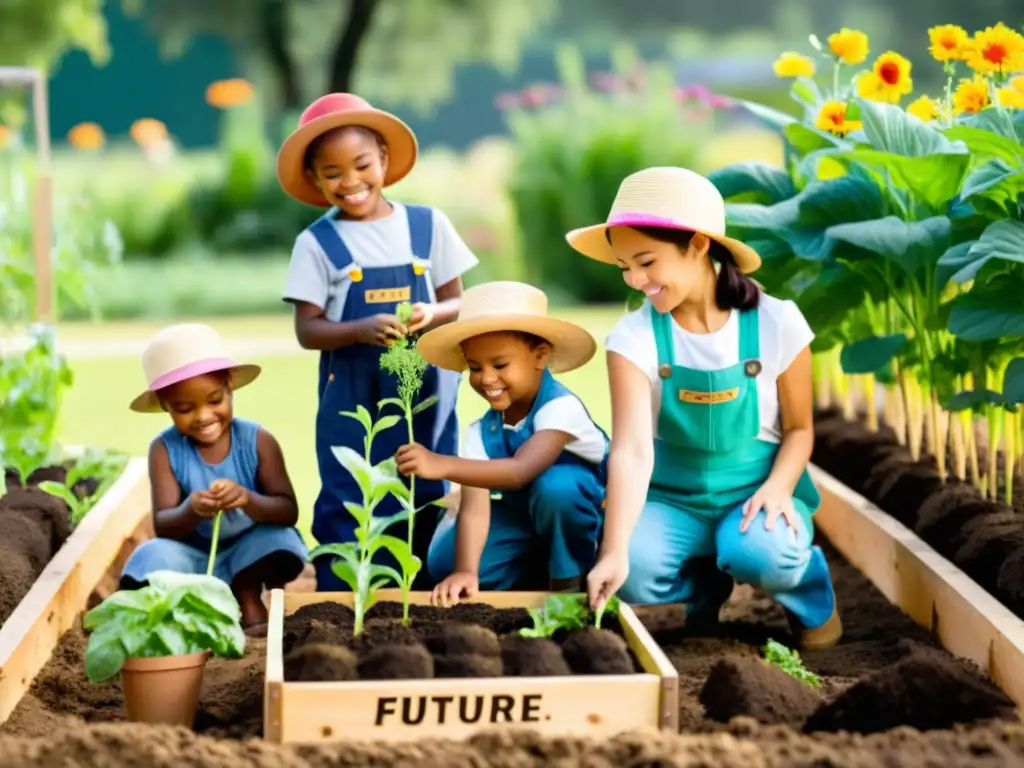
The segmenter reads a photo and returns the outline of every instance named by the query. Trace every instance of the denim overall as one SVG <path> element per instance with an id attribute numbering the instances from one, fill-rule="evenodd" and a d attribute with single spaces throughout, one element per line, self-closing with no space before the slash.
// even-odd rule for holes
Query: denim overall
<path id="1" fill-rule="evenodd" d="M 538 588 L 547 589 L 547 579 L 567 579 L 583 575 L 592 567 L 602 526 L 609 442 L 606 434 L 601 430 L 606 439 L 603 461 L 595 465 L 563 449 L 555 463 L 522 490 L 492 492 L 489 531 L 479 567 L 479 587 L 483 590 L 506 590 L 523 586 L 523 579 L 540 582 Z M 545 368 L 540 388 L 529 413 L 515 430 L 506 428 L 502 412 L 491 409 L 480 420 L 482 441 L 489 460 L 510 459 L 535 433 L 534 420 L 537 412 L 549 402 L 562 396 L 575 396 Z M 455 528 L 454 520 L 447 518 L 439 527 L 429 552 L 428 567 L 434 579 L 442 579 L 454 570 Z M 547 578 L 536 579 L 536 569 L 544 569 L 545 561 Z"/>
<path id="2" fill-rule="evenodd" d="M 361 503 L 362 497 L 358 483 L 333 455 L 331 448 L 344 445 L 362 454 L 364 450 L 365 427 L 340 412 L 354 412 L 362 404 L 375 420 L 387 414 L 401 415 L 401 409 L 391 404 L 378 411 L 378 401 L 397 396 L 398 377 L 382 369 L 379 362 L 387 347 L 354 344 L 347 347 L 322 352 L 319 360 L 318 409 L 316 420 L 316 452 L 322 487 L 314 506 L 312 533 L 321 544 L 355 541 L 355 520 L 343 506 L 346 501 Z M 433 229 L 431 208 L 407 205 L 411 247 L 409 264 L 384 267 L 365 268 L 347 246 L 331 220 L 338 215 L 334 207 L 309 228 L 334 267 L 352 280 L 339 321 L 354 321 L 382 313 L 394 314 L 402 301 L 430 303 L 429 262 Z M 427 366 L 418 400 L 437 395 L 440 401 L 413 417 L 414 441 L 441 454 L 456 454 L 458 430 L 455 402 L 460 379 L 459 374 Z M 409 441 L 404 419 L 397 425 L 374 436 L 371 459 L 374 464 L 394 456 L 398 448 Z M 417 515 L 413 539 L 414 553 L 424 559 L 439 516 L 430 506 Z M 324 556 L 315 561 L 318 591 L 349 591 L 349 587 L 331 571 L 332 556 Z M 416 479 L 416 508 L 442 498 L 447 492 L 447 482 Z M 401 510 L 397 500 L 389 494 L 376 508 L 375 516 L 388 516 Z M 428 586 L 427 568 L 422 568 L 413 586 L 421 590 Z M 374 562 L 398 566 L 389 553 L 381 549 Z M 387 531 L 404 540 L 407 536 L 407 525 L 402 522 Z"/>
<path id="3" fill-rule="evenodd" d="M 295 527 L 257 523 L 242 510 L 232 509 L 223 511 L 213 574 L 230 584 L 241 571 L 266 558 L 274 556 L 273 564 L 267 563 L 275 578 L 274 584 L 280 586 L 301 574 L 309 552 Z M 231 422 L 231 447 L 226 457 L 216 465 L 208 464 L 199 454 L 191 440 L 172 426 L 164 430 L 159 437 L 166 448 L 171 469 L 184 497 L 196 490 L 206 490 L 215 479 L 228 478 L 244 488 L 260 491 L 257 445 L 259 424 L 236 417 Z M 142 585 L 150 572 L 164 569 L 184 573 L 206 573 L 211 546 L 214 520 L 203 519 L 184 540 L 155 538 L 142 543 L 131 555 L 122 572 L 122 587 L 135 588 Z"/>
<path id="4" fill-rule="evenodd" d="M 760 511 L 745 534 L 739 531 L 743 504 L 761 487 L 771 472 L 779 445 L 759 439 L 760 425 L 756 376 L 760 372 L 758 312 L 756 308 L 739 313 L 739 363 L 709 372 L 675 364 L 671 313 L 662 314 L 650 309 L 663 387 L 654 466 L 647 502 L 630 542 L 630 574 L 618 595 L 631 604 L 686 602 L 690 615 L 699 620 L 714 619 L 731 592 L 733 579 L 765 590 L 807 628 L 815 628 L 827 622 L 835 603 L 827 562 L 820 548 L 813 545 L 813 517 L 821 498 L 805 469 L 794 491 L 793 502 L 801 521 L 797 536 L 781 516 L 770 531 L 764 529 L 765 511 Z"/>

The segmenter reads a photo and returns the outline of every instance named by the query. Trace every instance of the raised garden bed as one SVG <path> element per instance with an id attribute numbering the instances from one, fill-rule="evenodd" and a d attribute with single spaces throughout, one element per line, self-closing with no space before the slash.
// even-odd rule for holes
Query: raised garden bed
<path id="1" fill-rule="evenodd" d="M 107 570 L 119 570 L 137 542 L 151 535 L 148 473 L 145 459 L 130 459 L 121 473 L 71 529 L 69 505 L 58 496 L 35 487 L 38 482 L 64 482 L 66 467 L 45 468 L 29 476 L 29 487 L 23 488 L 8 480 L 9 491 L 0 500 L 0 588 L 4 602 L 3 625 L 0 629 L 0 721 L 8 716 L 59 643 L 61 636 L 74 624 L 81 609 L 109 592 L 116 577 Z M 95 491 L 99 480 L 87 476 L 81 484 Z"/>
<path id="2" fill-rule="evenodd" d="M 581 629 L 557 629 L 551 637 L 523 637 L 518 630 L 534 628 L 529 609 L 540 612 L 547 596 L 543 593 L 484 593 L 452 609 L 431 608 L 428 593 L 414 593 L 410 627 L 402 626 L 401 591 L 382 591 L 362 633 L 354 637 L 350 593 L 289 593 L 276 589 L 272 594 L 266 670 L 264 737 L 276 743 L 352 740 L 404 741 L 441 733 L 455 739 L 498 724 L 517 724 L 550 734 L 604 733 L 609 728 L 656 727 L 678 729 L 678 674 L 629 607 L 622 605 L 617 616 L 604 616 L 601 629 L 585 623 Z"/>
<path id="3" fill-rule="evenodd" d="M 835 481 L 815 472 L 825 498 L 817 525 L 893 599 L 905 607 L 903 613 L 825 541 L 846 629 L 843 642 L 835 648 L 804 654 L 803 664 L 820 680 L 814 689 L 757 658 L 769 639 L 792 644 L 781 609 L 769 598 L 740 585 L 723 611 L 721 629 L 709 637 L 686 630 L 684 611 L 677 606 L 636 609 L 636 615 L 678 673 L 678 735 L 648 728 L 640 731 L 608 719 L 593 731 L 602 738 L 543 736 L 532 722 L 504 725 L 457 742 L 452 724 L 422 729 L 418 740 L 403 743 L 273 744 L 258 738 L 276 726 L 263 718 L 278 706 L 287 718 L 292 710 L 312 740 L 323 741 L 322 726 L 336 727 L 334 686 L 378 690 L 352 697 L 366 701 L 364 716 L 376 716 L 381 681 L 292 682 L 284 669 L 289 652 L 319 643 L 346 646 L 347 612 L 314 607 L 325 596 L 287 592 L 274 601 L 275 621 L 282 621 L 279 673 L 270 677 L 281 693 L 279 704 L 263 696 L 267 670 L 279 656 L 261 639 L 252 641 L 243 660 L 210 660 L 194 732 L 125 723 L 119 680 L 92 686 L 83 675 L 85 637 L 78 627 L 66 632 L 53 656 L 0 731 L 0 749 L 23 766 L 53 765 L 69 759 L 95 763 L 115 752 L 123 765 L 186 764 L 215 766 L 241 764 L 258 766 L 344 764 L 437 766 L 588 763 L 613 765 L 685 762 L 713 765 L 1012 765 L 1024 760 L 1024 732 L 1012 699 L 987 680 L 973 664 L 953 659 L 938 643 L 976 638 L 976 646 L 996 647 L 993 675 L 1018 696 L 1006 679 L 1019 675 L 1020 640 L 993 602 L 975 601 L 967 579 L 892 519 L 853 496 L 837 494 Z M 493 679 L 446 679 L 385 681 L 398 704 L 393 720 L 402 720 L 401 698 L 410 687 L 465 685 L 472 696 L 502 694 Z M 611 677 L 600 678 L 588 688 L 594 712 L 607 697 L 624 717 L 634 701 L 602 687 Z M 377 604 L 378 617 L 392 614 L 393 638 L 401 638 L 400 607 Z M 547 677 L 554 693 L 573 680 Z M 956 614 L 949 614 L 950 592 L 961 595 Z M 914 622 L 939 616 L 935 632 Z M 543 713 L 554 712 L 547 692 L 542 692 Z M 500 685 L 524 683 L 525 678 L 502 678 Z M 310 606 L 285 615 L 285 604 Z M 478 607 L 457 608 L 468 619 Z M 644 672 L 620 677 L 644 679 Z M 496 627 L 503 632 L 517 623 Z"/>

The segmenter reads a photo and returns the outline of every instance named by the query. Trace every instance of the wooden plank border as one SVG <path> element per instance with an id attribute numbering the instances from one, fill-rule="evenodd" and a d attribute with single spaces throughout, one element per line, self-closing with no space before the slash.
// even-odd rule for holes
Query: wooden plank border
<path id="1" fill-rule="evenodd" d="M 1024 622 L 985 590 L 901 523 L 818 467 L 811 466 L 811 476 L 822 495 L 822 505 L 814 517 L 815 525 L 841 554 L 879 589 L 891 603 L 899 607 L 917 623 L 932 632 L 947 651 L 974 663 L 1024 711 Z"/>
<path id="2" fill-rule="evenodd" d="M 432 736 L 460 739 L 481 729 L 501 725 L 525 727 L 552 735 L 605 734 L 635 727 L 655 727 L 678 731 L 678 673 L 628 605 L 620 606 L 620 619 L 627 641 L 644 670 L 643 674 L 536 678 L 521 677 L 333 682 L 285 682 L 282 643 L 285 616 L 304 606 L 320 602 L 334 602 L 351 605 L 351 593 L 303 593 L 272 590 L 271 599 L 264 697 L 264 739 L 276 743 L 305 743 L 368 740 L 383 742 L 405 742 Z M 488 604 L 497 608 L 538 607 L 548 594 L 541 592 L 483 592 L 468 601 Z M 390 589 L 380 591 L 380 601 L 401 601 L 401 591 Z M 430 604 L 428 592 L 413 592 L 410 601 L 418 605 Z"/>
<path id="3" fill-rule="evenodd" d="M 147 459 L 134 457 L 127 464 L 123 472 L 74 530 L 45 568 L 0 630 L 0 724 L 6 720 L 38 673 L 49 660 L 63 633 L 72 627 L 93 591 L 121 550 L 123 544 L 147 518 L 151 511 Z"/>

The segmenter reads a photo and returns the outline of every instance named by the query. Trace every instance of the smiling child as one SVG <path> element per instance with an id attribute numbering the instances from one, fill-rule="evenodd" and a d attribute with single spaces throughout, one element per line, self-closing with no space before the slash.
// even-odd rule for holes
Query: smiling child
<path id="1" fill-rule="evenodd" d="M 361 500 L 361 492 L 353 477 L 340 466 L 331 449 L 344 445 L 363 453 L 364 429 L 359 422 L 340 414 L 364 407 L 376 418 L 380 399 L 397 396 L 397 378 L 380 368 L 380 354 L 396 339 L 448 322 L 457 314 L 464 272 L 479 263 L 442 211 L 385 199 L 383 190 L 408 175 L 418 155 L 416 138 L 404 122 L 349 93 L 323 96 L 305 110 L 294 133 L 282 144 L 278 159 L 278 178 L 284 190 L 295 199 L 329 210 L 296 238 L 283 298 L 293 305 L 295 332 L 301 347 L 320 352 L 316 448 L 322 488 L 314 506 L 313 534 L 321 544 L 355 541 L 355 521 L 343 505 Z M 420 398 L 438 397 L 438 403 L 415 416 L 415 440 L 443 454 L 457 451 L 458 430 L 455 407 L 459 376 L 429 366 L 424 375 Z M 390 429 L 374 437 L 372 462 L 392 456 L 401 444 L 402 429 Z M 317 559 L 317 589 L 343 591 L 349 588 L 331 570 L 331 557 Z M 432 515 L 420 515 L 413 538 L 414 551 L 424 558 L 434 527 Z M 417 507 L 442 498 L 448 493 L 445 482 L 417 483 Z M 399 510 L 393 498 L 379 504 L 375 513 L 386 516 Z M 397 315 L 397 306 L 405 301 L 412 305 L 412 317 L 404 324 Z M 389 531 L 403 539 L 407 535 L 400 524 Z M 389 405 L 379 415 L 399 412 Z M 425 570 L 415 586 L 422 589 Z"/>
<path id="2" fill-rule="evenodd" d="M 575 591 L 594 560 L 601 524 L 609 438 L 592 420 L 581 400 L 551 374 L 580 368 L 596 353 L 596 341 L 583 327 L 547 315 L 547 296 L 535 287 L 515 282 L 494 282 L 467 289 L 458 320 L 424 335 L 416 346 L 424 359 L 441 368 L 460 372 L 468 368 L 471 387 L 490 405 L 487 413 L 468 427 L 459 457 L 438 455 L 417 444 L 404 445 L 395 455 L 400 473 L 461 483 L 461 504 L 456 517 L 447 516 L 438 529 L 429 551 L 427 566 L 434 578 L 443 579 L 432 595 L 446 605 L 483 590 L 509 590 L 540 574 L 543 585 L 555 591 Z"/>
<path id="3" fill-rule="evenodd" d="M 260 373 L 259 366 L 234 363 L 224 351 L 220 335 L 211 327 L 198 324 L 180 324 L 163 329 L 152 338 L 141 359 L 149 387 L 131 402 L 132 411 L 169 414 L 172 424 L 150 443 L 149 462 L 154 527 L 157 538 L 144 542 L 130 557 L 121 576 L 121 588 L 136 589 L 145 585 L 148 573 L 159 570 L 206 574 L 216 513 L 223 510 L 213 574 L 230 584 L 242 610 L 242 622 L 247 634 L 260 635 L 266 632 L 267 611 L 262 599 L 263 590 L 282 587 L 301 573 L 309 551 L 294 527 L 298 517 L 298 507 L 278 441 L 256 423 L 233 416 L 233 392 L 251 383 Z"/>

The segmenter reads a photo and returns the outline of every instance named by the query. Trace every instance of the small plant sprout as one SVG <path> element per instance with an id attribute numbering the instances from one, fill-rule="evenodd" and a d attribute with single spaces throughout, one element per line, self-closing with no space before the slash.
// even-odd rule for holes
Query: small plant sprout
<path id="1" fill-rule="evenodd" d="M 821 686 L 819 677 L 804 666 L 799 654 L 796 650 L 791 649 L 775 640 L 769 639 L 762 649 L 766 661 L 795 679 L 817 689 Z"/>
<path id="2" fill-rule="evenodd" d="M 553 594 L 546 597 L 541 607 L 528 610 L 534 626 L 519 629 L 520 636 L 531 638 L 548 638 L 560 629 L 579 629 L 585 627 L 591 617 L 591 611 L 584 596 L 577 594 Z M 600 611 L 593 614 L 595 628 L 600 629 L 603 615 L 609 613 L 617 615 L 620 603 L 614 596 L 606 602 Z"/>
<path id="3" fill-rule="evenodd" d="M 379 409 L 390 404 L 401 408 L 406 423 L 409 443 L 415 442 L 413 423 L 414 417 L 438 402 L 438 396 L 431 396 L 416 404 L 416 399 L 422 387 L 423 377 L 427 364 L 417 351 L 413 342 L 404 337 L 395 341 L 382 356 L 380 362 L 382 368 L 398 378 L 398 398 L 384 398 L 378 404 Z M 409 475 L 408 498 L 399 497 L 408 514 L 407 552 L 410 564 L 417 563 L 415 571 L 403 569 L 402 594 L 407 596 L 419 567 L 419 559 L 412 556 L 412 544 L 416 515 L 419 510 L 415 508 L 415 475 Z M 410 320 L 413 312 L 410 304 L 404 302 L 398 305 L 396 312 L 399 319 L 403 324 Z M 403 607 L 403 623 L 408 624 L 409 603 L 406 596 Z M 400 555 L 393 547 L 388 547 L 401 563 L 406 550 Z"/>
<path id="4" fill-rule="evenodd" d="M 392 581 L 399 586 L 409 585 L 420 566 L 419 559 L 413 556 L 411 546 L 397 538 L 384 533 L 387 528 L 409 517 L 408 505 L 409 491 L 399 477 L 392 458 L 373 466 L 370 459 L 373 439 L 380 432 L 398 423 L 399 416 L 385 417 L 374 423 L 366 409 L 360 405 L 355 412 L 342 412 L 343 416 L 359 421 L 366 431 L 363 455 L 345 446 L 332 447 L 336 459 L 355 479 L 361 491 L 362 503 L 345 502 L 345 508 L 357 522 L 356 541 L 321 545 L 309 554 L 311 560 L 322 555 L 333 555 L 337 558 L 332 564 L 332 571 L 353 590 L 355 616 L 353 634 L 362 633 L 365 614 L 375 604 L 377 591 Z M 405 571 L 413 570 L 413 577 L 404 577 L 391 567 L 372 563 L 374 554 L 383 547 L 389 549 Z M 397 514 L 385 517 L 374 517 L 374 510 L 390 493 L 400 500 L 405 508 Z"/>
<path id="5" fill-rule="evenodd" d="M 128 458 L 121 454 L 90 450 L 77 459 L 74 465 L 67 473 L 63 484 L 52 481 L 42 481 L 37 485 L 40 489 L 63 500 L 67 504 L 70 511 L 69 519 L 72 527 L 76 527 L 107 489 L 109 485 L 123 470 Z M 80 496 L 75 490 L 78 485 L 88 478 L 95 478 L 99 482 L 93 493 Z"/>

